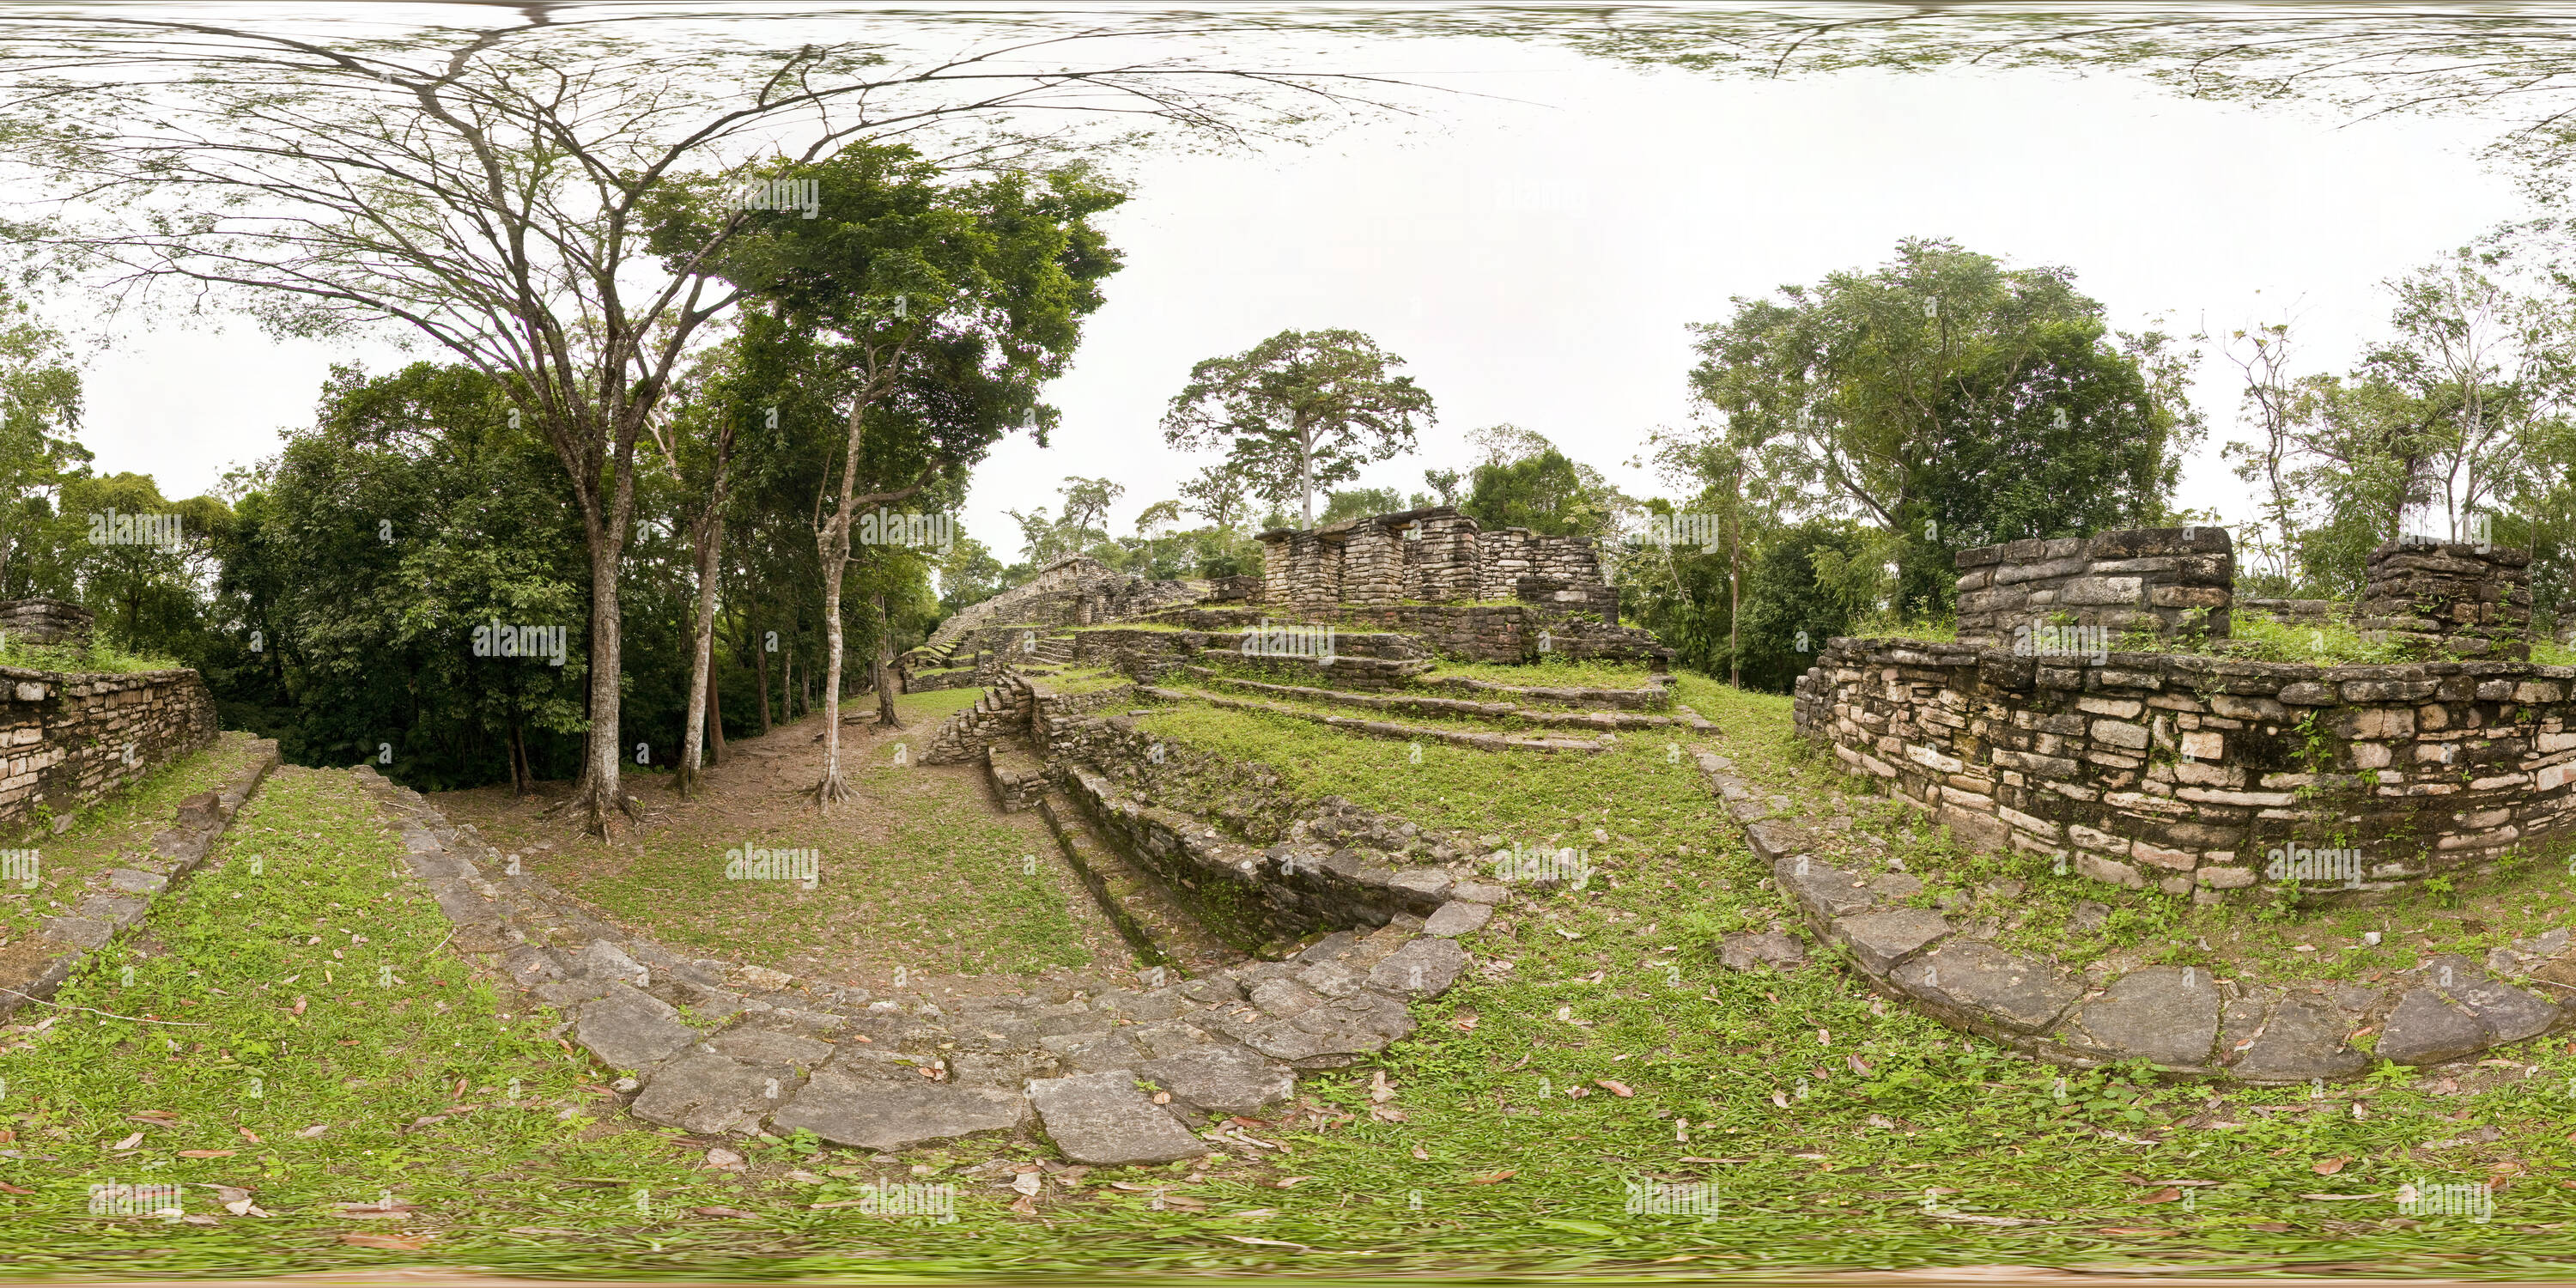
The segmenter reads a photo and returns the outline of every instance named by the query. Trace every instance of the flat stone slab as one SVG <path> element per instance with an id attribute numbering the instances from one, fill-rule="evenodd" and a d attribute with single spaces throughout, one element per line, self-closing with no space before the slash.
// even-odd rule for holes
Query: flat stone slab
<path id="1" fill-rule="evenodd" d="M 2494 1037 L 2473 1013 L 2444 999 L 2433 987 L 2416 987 L 2403 993 L 2384 1027 L 2376 1048 L 2377 1055 L 2402 1065 L 2437 1064 L 2469 1055 L 2493 1045 Z"/>
<path id="2" fill-rule="evenodd" d="M 2281 999 L 2244 1051 L 2236 1057 L 2233 1070 L 2240 1079 L 2256 1082 L 2295 1083 L 2321 1078 L 2344 1078 L 2362 1073 L 2372 1065 L 2371 1056 L 2345 1045 L 2353 1024 L 2350 1015 L 2319 996 L 2291 993 Z"/>
<path id="3" fill-rule="evenodd" d="M 1486 924 L 1493 916 L 1493 908 L 1489 904 L 1452 899 L 1439 907 L 1425 922 L 1423 933 L 1428 936 L 1446 938 L 1472 932 Z"/>
<path id="4" fill-rule="evenodd" d="M 1775 884 L 1795 898 L 1811 916 L 1828 919 L 1866 910 L 1873 905 L 1873 896 L 1866 888 L 1856 888 L 1856 874 L 1837 868 L 1806 855 L 1785 855 L 1774 861 Z"/>
<path id="5" fill-rule="evenodd" d="M 1011 1131 L 1027 1120 L 1028 1102 L 1018 1091 L 932 1082 L 925 1079 L 859 1079 L 829 1070 L 815 1073 L 786 1105 L 770 1115 L 771 1130 L 783 1135 L 804 1129 L 831 1143 L 886 1152 L 980 1133 Z"/>
<path id="6" fill-rule="evenodd" d="M 648 1122 L 707 1135 L 750 1131 L 803 1083 L 789 1066 L 756 1064 L 704 1051 L 691 1051 L 655 1072 L 642 1093 L 628 1107 L 633 1115 Z"/>
<path id="7" fill-rule="evenodd" d="M 622 982 L 610 984 L 605 995 L 584 1005 L 575 1028 L 576 1040 L 604 1063 L 615 1069 L 642 1070 L 697 1041 L 698 1033 L 680 1020 L 677 1009 Z"/>
<path id="8" fill-rule="evenodd" d="M 830 1044 L 799 1035 L 752 1027 L 739 1027 L 725 1032 L 710 1040 L 708 1045 L 721 1054 L 743 1061 L 784 1065 L 801 1069 L 820 1067 L 834 1055 L 835 1048 Z"/>
<path id="9" fill-rule="evenodd" d="M 1906 959 L 1947 935 L 1951 927 L 1940 914 L 1924 909 L 1898 908 L 1856 914 L 1836 919 L 1831 927 L 1835 938 L 1850 949 L 1861 966 L 1872 975 L 1885 975 Z"/>
<path id="10" fill-rule="evenodd" d="M 1721 966 L 1731 971 L 1748 972 L 1760 968 L 1785 971 L 1797 969 L 1807 962 L 1807 951 L 1803 943 L 1795 937 L 1779 932 L 1737 932 L 1722 936 L 1719 957 Z"/>
<path id="11" fill-rule="evenodd" d="M 2171 1067 L 2201 1067 L 2210 1064 L 2220 1022 L 2220 999 L 2214 979 L 2196 968 L 2151 967 L 2133 971 L 2112 983 L 2101 998 L 2084 1004 L 2071 1027 L 2112 1059 L 2143 1058 L 2154 1064 Z"/>
<path id="12" fill-rule="evenodd" d="M 2444 955 L 2419 968 L 2418 973 L 2432 981 L 2450 1000 L 2470 1011 L 2491 1034 L 2496 1045 L 2518 1041 L 2545 1033 L 2563 1019 L 2560 1007 L 2498 981 L 2466 958 L 2456 955 Z"/>
<path id="13" fill-rule="evenodd" d="M 1174 1100 L 1205 1111 L 1226 1114 L 1253 1114 L 1293 1096 L 1295 1083 L 1293 1071 L 1243 1047 L 1226 1044 L 1208 1044 L 1138 1065 L 1137 1074 L 1173 1095 Z"/>
<path id="14" fill-rule="evenodd" d="M 1205 1154 L 1209 1147 L 1135 1086 L 1137 1074 L 1131 1070 L 1114 1070 L 1032 1082 L 1027 1085 L 1028 1098 L 1047 1134 L 1068 1159 L 1080 1164 L 1115 1165 L 1168 1163 Z"/>
<path id="15" fill-rule="evenodd" d="M 1957 939 L 1897 967 L 1890 979 L 1896 988 L 1930 1005 L 1946 1008 L 2018 1033 L 2036 1034 L 2049 1030 L 2084 993 L 2083 985 L 2037 959 L 2015 955 L 1982 940 Z"/>
<path id="16" fill-rule="evenodd" d="M 1379 962 L 1369 973 L 1368 982 L 1373 987 L 1412 996 L 1436 997 L 1446 992 L 1467 965 L 1468 955 L 1465 949 L 1450 938 L 1424 938 L 1409 942 Z"/>
<path id="17" fill-rule="evenodd" d="M 107 874 L 110 887 L 125 894 L 151 894 L 166 888 L 168 881 L 164 875 L 131 869 L 116 869 Z"/>
<path id="18" fill-rule="evenodd" d="M 618 944 L 606 939 L 594 939 L 573 958 L 573 967 L 576 972 L 593 979 L 607 981 L 625 981 L 640 989 L 650 984 L 650 971 L 639 963 Z"/>

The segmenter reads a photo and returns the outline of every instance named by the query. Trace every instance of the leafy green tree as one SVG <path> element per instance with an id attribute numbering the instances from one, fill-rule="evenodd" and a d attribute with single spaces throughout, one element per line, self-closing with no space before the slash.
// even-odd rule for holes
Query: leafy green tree
<path id="1" fill-rule="evenodd" d="M 57 334 L 29 317 L 23 302 L 0 302 L 0 585 L 23 597 L 26 574 L 11 565 L 13 556 L 52 516 L 58 492 L 66 480 L 86 472 L 91 455 L 76 439 L 83 398 L 80 376 Z"/>
<path id="2" fill-rule="evenodd" d="M 1028 425 L 1042 438 L 1055 413 L 1037 403 L 1038 387 L 1061 372 L 1078 340 L 1081 319 L 1102 303 L 1098 282 L 1117 268 L 1119 259 L 1090 219 L 1124 199 L 1079 166 L 958 181 L 905 147 L 852 146 L 827 161 L 794 170 L 796 182 L 815 184 L 818 218 L 768 211 L 719 258 L 716 271 L 787 323 L 781 344 L 811 345 L 845 415 L 846 435 L 817 501 L 814 538 L 821 567 L 826 711 L 838 711 L 845 648 L 843 582 L 853 561 L 899 566 L 863 573 L 874 612 L 874 674 L 882 724 L 895 724 L 890 671 L 895 628 L 886 598 L 896 585 L 926 584 L 926 561 L 892 544 L 852 545 L 858 518 L 866 510 L 923 496 L 954 506 L 970 467 L 1012 426 Z M 674 254 L 697 243 L 692 227 L 735 217 L 712 184 L 698 184 L 675 196 L 665 229 Z M 824 808 L 851 794 L 839 757 L 839 720 L 825 723 L 825 766 L 812 794 Z"/>
<path id="3" fill-rule="evenodd" d="M 586 725 L 583 629 L 588 588 L 577 513 L 550 448 L 533 433 L 510 426 L 510 400 L 491 378 L 469 368 L 419 363 L 382 377 L 334 367 L 315 426 L 293 433 L 277 458 L 262 465 L 239 503 L 236 524 L 214 537 L 223 565 L 214 583 L 211 687 L 224 708 L 260 720 L 297 764 L 333 764 L 390 751 L 386 772 L 420 787 L 474 786 L 503 779 L 526 791 L 539 779 L 576 774 Z M 537 628 L 545 643 L 562 642 L 564 657 L 477 655 L 475 631 L 496 626 Z M 638 711 L 677 714 L 677 696 L 653 693 Z M 673 642 L 645 632 L 657 660 Z"/>
<path id="4" fill-rule="evenodd" d="M 2100 304 L 2074 291 L 2072 273 L 2059 268 L 2014 268 L 1940 240 L 1906 239 L 1892 262 L 1872 272 L 1835 272 L 1815 287 L 1783 286 L 1780 300 L 1739 300 L 1729 321 L 1695 326 L 1701 360 L 1690 376 L 1695 394 L 1724 417 L 1726 435 L 1814 516 L 1859 518 L 1897 543 L 1900 612 L 1937 614 L 1949 608 L 1953 549 L 2027 536 L 2060 536 L 2152 522 L 2165 516 L 2182 457 L 2203 429 L 2183 393 L 2187 362 L 2159 332 L 2111 337 Z"/>
<path id="5" fill-rule="evenodd" d="M 1329 493 L 1326 509 L 1319 521 L 1328 524 L 1343 519 L 1401 512 L 1408 508 L 1401 494 L 1391 488 L 1338 489 Z"/>
<path id="6" fill-rule="evenodd" d="M 1193 367 L 1190 382 L 1174 397 L 1163 423 L 1168 444 L 1190 449 L 1227 448 L 1230 461 L 1267 502 L 1299 501 L 1305 528 L 1314 526 L 1314 491 L 1353 478 L 1365 464 L 1390 458 L 1413 445 L 1417 424 L 1435 420 L 1431 397 L 1408 377 L 1393 374 L 1404 360 L 1381 350 L 1369 337 L 1351 330 L 1287 331 L 1273 336 L 1241 354 L 1204 360 Z"/>

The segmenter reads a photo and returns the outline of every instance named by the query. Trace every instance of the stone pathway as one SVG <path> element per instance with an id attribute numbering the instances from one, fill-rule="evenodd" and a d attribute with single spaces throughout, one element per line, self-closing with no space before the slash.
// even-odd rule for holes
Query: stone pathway
<path id="1" fill-rule="evenodd" d="M 1408 914 L 1372 932 L 1336 931 L 1288 960 L 1256 962 L 1156 988 L 1160 971 L 1141 981 L 969 1000 L 950 1012 L 921 999 L 882 998 L 748 964 L 687 958 L 597 918 L 534 878 L 499 875 L 501 856 L 469 827 L 453 827 L 418 795 L 362 768 L 354 770 L 403 839 L 411 868 L 456 927 L 455 948 L 568 1017 L 557 1031 L 624 1076 L 614 1086 L 635 1118 L 700 1134 L 807 1131 L 833 1144 L 887 1152 L 969 1135 L 1044 1133 L 1071 1162 L 1101 1165 L 1174 1161 L 1210 1151 L 1224 1116 L 1253 1113 L 1293 1096 L 1296 1069 L 1347 1066 L 1412 1032 L 1409 1001 L 1444 994 L 1467 964 L 1465 949 L 1438 933 L 1485 917 L 1435 910 L 1432 927 Z"/>
<path id="2" fill-rule="evenodd" d="M 2536 980 L 2576 997 L 2576 960 L 2563 929 L 2491 954 L 2487 963 L 2444 954 L 2403 973 L 2401 982 L 2376 987 L 2330 982 L 2248 985 L 2191 967 L 2148 967 L 2098 981 L 1963 933 L 1940 911 L 1907 906 L 1923 883 L 1899 871 L 1871 880 L 1814 856 L 1808 838 L 1759 799 L 1726 758 L 1694 744 L 1695 761 L 1783 892 L 1793 897 L 1818 939 L 1840 951 L 1870 982 L 1946 1023 L 2055 1064 L 2084 1068 L 2141 1059 L 2174 1074 L 2275 1085 L 2357 1077 L 2383 1059 L 2414 1067 L 2450 1062 L 2576 1025 L 2576 1008 L 2527 991 L 2515 981 Z M 1802 957 L 1774 937 L 1730 936 L 1723 954 L 1731 968 L 1794 968 Z"/>
<path id="3" fill-rule="evenodd" d="M 151 853 L 104 874 L 101 888 L 84 894 L 67 914 L 43 919 L 35 937 L 0 955 L 0 1020 L 28 1005 L 49 999 L 87 956 L 144 919 L 154 899 L 198 868 L 239 810 L 280 761 L 276 740 L 251 742 L 249 763 L 222 787 L 193 795 L 178 804 L 172 826 L 155 835 Z"/>

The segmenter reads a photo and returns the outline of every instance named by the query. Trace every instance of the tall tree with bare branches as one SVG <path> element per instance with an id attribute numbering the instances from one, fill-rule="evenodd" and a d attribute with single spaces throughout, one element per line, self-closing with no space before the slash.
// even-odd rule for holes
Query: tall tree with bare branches
<path id="1" fill-rule="evenodd" d="M 947 166 L 998 166 L 1097 142 L 1079 123 L 1168 125 L 1228 142 L 1310 127 L 1320 112 L 1385 107 L 1360 97 L 1372 78 L 1236 65 L 1213 38 L 1220 24 L 944 19 L 932 31 L 946 44 L 976 32 L 984 43 L 950 56 L 911 56 L 898 39 L 780 49 L 732 38 L 659 48 L 573 6 L 532 3 L 497 24 L 315 37 L 314 25 L 118 14 L 0 14 L 0 44 L 17 92 L 0 110 L 0 162 L 16 191 L 80 200 L 21 230 L 20 245 L 87 279 L 110 302 L 160 301 L 250 313 L 276 333 L 311 337 L 376 327 L 431 342 L 498 381 L 564 465 L 583 524 L 590 573 L 588 742 L 574 802 L 597 833 L 633 803 L 620 791 L 620 562 L 633 535 L 638 438 L 663 414 L 675 371 L 740 297 L 711 268 L 752 220 L 749 208 L 700 224 L 693 244 L 645 246 L 652 205 L 680 175 L 746 176 L 757 165 L 821 162 L 863 141 L 936 140 Z M 1103 49 L 1101 66 L 1083 64 L 1089 51 L 1142 34 L 1168 36 L 1176 53 L 1139 62 Z M 1026 126 L 1049 118 L 1076 124 L 1041 135 Z M 782 204 L 773 190 L 736 206 Z"/>

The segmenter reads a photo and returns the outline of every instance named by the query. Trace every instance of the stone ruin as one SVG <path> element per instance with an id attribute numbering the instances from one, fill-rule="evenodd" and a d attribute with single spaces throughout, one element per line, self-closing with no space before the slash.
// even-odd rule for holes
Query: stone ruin
<path id="1" fill-rule="evenodd" d="M 1597 614 L 1603 623 L 1617 623 L 1619 595 L 1604 580 L 1592 538 L 1545 536 L 1517 527 L 1487 532 L 1473 519 L 1448 506 L 1340 521 L 1309 530 L 1272 530 L 1259 536 L 1265 546 L 1262 603 L 1321 613 L 1342 605 L 1373 607 L 1477 601 L 1514 601 L 1567 611 Z"/>
<path id="2" fill-rule="evenodd" d="M 2107 531 L 2090 537 L 2019 541 L 1963 551 L 1957 555 L 1958 638 L 1964 643 L 2010 644 L 2014 626 L 2042 620 L 2107 629 L 2113 637 L 2139 630 L 2164 637 L 2198 633 L 2221 639 L 2229 635 L 2233 582 L 2232 543 L 2224 527 Z"/>
<path id="3" fill-rule="evenodd" d="M 86 643 L 93 634 L 95 618 L 90 611 L 75 604 L 47 598 L 32 598 L 12 601 L 0 601 L 0 635 L 21 635 L 27 642 L 37 644 Z"/>
<path id="4" fill-rule="evenodd" d="M 993 685 L 1012 666 L 1093 663 L 1096 653 L 1075 632 L 1129 624 L 1149 629 L 1115 641 L 1124 670 L 1223 644 L 1227 638 L 1271 622 L 1336 624 L 1340 631 L 1410 636 L 1421 655 L 1518 664 L 1546 656 L 1668 664 L 1671 652 L 1645 631 L 1617 625 L 1618 589 L 1607 584 L 1591 538 L 1541 536 L 1521 527 L 1489 532 L 1453 507 L 1430 508 L 1335 522 L 1313 529 L 1263 532 L 1264 570 L 1262 576 L 1155 581 L 1118 572 L 1084 555 L 1061 559 L 1024 584 L 961 611 L 898 661 L 904 690 Z M 1353 659 L 1384 652 L 1355 634 L 1341 647 Z"/>
<path id="5" fill-rule="evenodd" d="M 2364 897 L 2567 834 L 2576 814 L 2568 779 L 2576 759 L 2576 668 L 2533 665 L 2516 633 L 2528 615 L 2527 557 L 2519 551 L 2389 544 L 2372 553 L 2370 587 L 2355 624 L 2380 636 L 2469 658 L 2384 665 L 2283 664 L 2232 656 L 2222 641 L 2207 652 L 2121 651 L 2117 639 L 2066 649 L 2066 632 L 2021 632 L 2066 617 L 2112 629 L 2225 634 L 2231 591 L 2225 530 L 2207 528 L 2105 533 L 2077 542 L 2021 542 L 1962 553 L 1960 641 L 1836 638 L 1796 687 L 1795 724 L 1841 760 L 1983 847 L 2039 853 L 2103 882 L 2214 901 L 2278 877 L 2270 854 L 2330 849 L 2356 858 L 2325 881 L 2291 874 L 2288 883 L 2323 897 Z M 2012 647 L 2028 637 L 2056 647 Z"/>

